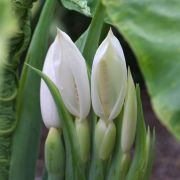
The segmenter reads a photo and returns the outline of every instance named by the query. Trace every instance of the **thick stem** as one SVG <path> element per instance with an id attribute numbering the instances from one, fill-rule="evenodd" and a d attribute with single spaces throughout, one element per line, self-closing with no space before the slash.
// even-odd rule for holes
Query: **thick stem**
<path id="1" fill-rule="evenodd" d="M 88 33 L 86 40 L 85 46 L 83 52 L 83 54 L 89 66 L 91 67 L 94 55 L 98 47 L 101 33 L 104 21 L 105 11 L 103 6 L 99 0 L 96 8 L 94 17 L 91 22 Z"/>
<path id="2" fill-rule="evenodd" d="M 48 180 L 62 180 L 65 179 L 61 177 L 56 175 L 50 174 L 48 174 Z"/>
<path id="3" fill-rule="evenodd" d="M 123 153 L 121 159 L 120 168 L 121 180 L 125 180 L 126 178 L 127 173 L 131 162 L 130 152 L 126 152 L 128 153 Z"/>

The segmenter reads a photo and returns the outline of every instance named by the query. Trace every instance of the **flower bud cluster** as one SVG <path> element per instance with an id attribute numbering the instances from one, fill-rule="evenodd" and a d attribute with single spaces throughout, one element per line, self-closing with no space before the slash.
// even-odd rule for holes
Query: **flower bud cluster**
<path id="1" fill-rule="evenodd" d="M 115 144 L 116 138 L 116 127 L 114 121 L 118 116 L 122 110 L 124 104 L 124 110 L 122 126 L 121 145 L 122 151 L 125 152 L 129 151 L 133 144 L 136 128 L 137 111 L 136 92 L 132 77 L 130 71 L 127 73 L 126 63 L 123 51 L 120 43 L 111 30 L 109 32 L 107 36 L 97 50 L 93 62 L 91 74 L 91 88 L 90 85 L 85 60 L 80 52 L 68 35 L 57 28 L 57 36 L 48 51 L 44 64 L 43 71 L 56 85 L 59 90 L 65 106 L 67 109 L 76 119 L 75 124 L 81 157 L 83 161 L 87 161 L 90 147 L 90 134 L 88 118 L 92 100 L 92 106 L 95 113 L 99 118 L 95 130 L 95 139 L 96 149 L 101 159 L 107 159 L 111 154 Z M 41 81 L 40 99 L 41 105 L 41 110 L 44 123 L 49 128 L 53 127 L 57 128 L 61 128 L 61 121 L 58 116 L 56 107 L 50 92 L 45 83 Z"/>

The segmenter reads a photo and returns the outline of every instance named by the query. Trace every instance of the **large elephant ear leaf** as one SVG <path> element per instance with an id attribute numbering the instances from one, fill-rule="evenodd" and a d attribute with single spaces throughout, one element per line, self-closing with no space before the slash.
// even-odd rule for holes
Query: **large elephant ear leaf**
<path id="1" fill-rule="evenodd" d="M 87 16 L 91 16 L 93 13 L 95 8 L 96 2 L 98 0 L 60 0 L 64 7 L 70 10 L 73 10 L 81 13 Z"/>
<path id="2" fill-rule="evenodd" d="M 136 55 L 140 68 L 143 74 L 155 113 L 161 121 L 175 136 L 180 141 L 180 0 L 173 0 L 171 1 L 161 0 L 156 1 L 154 0 L 104 0 L 103 2 L 107 10 L 107 14 L 111 22 L 119 31 L 127 41 Z"/>

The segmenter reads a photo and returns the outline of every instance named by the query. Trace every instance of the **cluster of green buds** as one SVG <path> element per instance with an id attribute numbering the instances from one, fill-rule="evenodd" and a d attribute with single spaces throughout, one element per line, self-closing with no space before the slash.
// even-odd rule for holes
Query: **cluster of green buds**
<path id="1" fill-rule="evenodd" d="M 42 79 L 41 83 L 40 96 L 42 119 L 49 130 L 45 146 L 45 161 L 49 179 L 60 179 L 65 176 L 65 169 L 69 167 L 66 164 L 67 153 L 72 152 L 68 150 L 63 140 L 64 128 L 63 121 L 69 121 L 73 119 L 74 137 L 76 146 L 78 149 L 79 161 L 89 170 L 85 170 L 88 177 L 94 177 L 88 174 L 93 173 L 93 156 L 95 155 L 97 163 L 94 167 L 96 167 L 102 163 L 106 162 L 105 166 L 109 168 L 109 173 L 104 172 L 104 176 L 111 177 L 110 179 L 120 179 L 121 176 L 128 177 L 128 171 L 133 171 L 130 164 L 131 155 L 131 151 L 135 140 L 136 132 L 138 122 L 142 114 L 142 109 L 138 110 L 139 104 L 137 98 L 137 92 L 129 69 L 127 72 L 125 57 L 121 46 L 118 40 L 110 29 L 106 38 L 100 45 L 96 52 L 93 62 L 91 74 L 89 72 L 85 60 L 80 52 L 68 35 L 57 28 L 57 36 L 49 49 L 44 63 L 43 72 L 57 87 L 63 101 L 65 107 L 70 115 L 71 119 L 63 119 L 59 117 L 57 106 L 47 85 Z M 146 170 L 149 164 L 149 149 L 151 141 L 146 142 L 150 135 L 147 132 L 147 137 L 145 137 L 145 146 L 142 147 L 147 157 L 139 172 L 142 170 L 141 177 L 145 177 L 143 173 L 147 174 Z M 118 172 L 116 178 L 111 175 L 114 167 Z M 115 167 L 112 163 L 119 162 Z M 88 179 L 85 174 L 83 179 Z M 99 179 L 97 177 L 89 179 Z M 141 132 L 144 130 L 142 125 Z M 141 176 L 137 176 L 136 179 Z M 92 109 L 91 107 L 92 100 Z"/>

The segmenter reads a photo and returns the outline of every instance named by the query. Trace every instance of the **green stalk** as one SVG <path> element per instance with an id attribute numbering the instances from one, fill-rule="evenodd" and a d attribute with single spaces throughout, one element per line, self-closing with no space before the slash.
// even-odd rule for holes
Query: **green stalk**
<path id="1" fill-rule="evenodd" d="M 42 178 L 42 180 L 48 180 L 48 173 L 46 167 L 44 166 Z"/>
<path id="2" fill-rule="evenodd" d="M 110 179 L 117 180 L 121 180 L 121 173 L 124 172 L 124 171 L 121 165 L 122 165 L 122 160 L 123 154 L 121 148 L 121 131 L 122 125 L 123 113 L 123 109 L 122 109 L 120 114 L 119 115 L 115 120 L 116 128 L 117 129 L 116 140 L 114 151 L 112 154 L 111 161 L 109 164 L 108 168 L 107 169 L 106 176 L 106 180 L 112 180 Z"/>
<path id="3" fill-rule="evenodd" d="M 38 154 L 39 143 L 40 139 L 41 117 L 39 105 L 39 93 L 40 79 L 35 76 L 32 72 L 27 69 L 27 67 L 24 67 L 20 82 L 20 87 L 18 92 L 17 115 L 18 125 L 13 138 L 12 156 L 10 172 L 10 176 L 9 180 L 30 180 L 34 179 L 35 173 L 36 162 Z M 55 5 L 55 0 L 46 0 L 44 7 L 34 34 L 27 54 L 26 61 L 36 67 L 41 69 L 43 64 L 47 48 L 48 40 L 49 29 L 54 11 Z"/>
<path id="4" fill-rule="evenodd" d="M 88 33 L 86 38 L 86 42 L 84 47 L 83 54 L 85 58 L 87 63 L 88 63 L 89 67 L 91 67 L 93 59 L 94 56 L 99 44 L 101 32 L 103 27 L 105 12 L 105 10 L 100 0 L 99 0 L 96 8 L 94 17 L 92 19 L 90 26 L 88 30 Z"/>
<path id="5" fill-rule="evenodd" d="M 88 175 L 88 180 L 103 180 L 104 178 L 104 166 L 105 168 L 103 161 L 104 160 L 99 159 L 99 156 L 97 150 L 96 152 L 95 137 L 95 130 L 97 119 L 96 115 L 93 112 L 93 110 L 91 110 L 91 115 L 92 113 L 91 120 L 91 127 L 92 131 L 91 138 L 92 140 L 91 145 L 91 149 L 92 153 L 91 154 L 91 158 L 89 170 Z"/>
<path id="6" fill-rule="evenodd" d="M 63 180 L 64 178 L 57 176 L 49 174 L 48 175 L 48 180 Z"/>
<path id="7" fill-rule="evenodd" d="M 121 159 L 120 168 L 119 172 L 120 170 L 120 176 L 122 176 L 118 179 L 122 180 L 126 180 L 126 176 L 128 172 L 131 160 L 130 152 L 126 152 L 128 153 L 123 153 Z"/>
<path id="8" fill-rule="evenodd" d="M 102 29 L 102 31 L 100 37 L 100 41 L 98 42 L 102 42 L 106 37 L 109 31 L 110 27 L 110 25 L 105 23 L 104 22 Z"/>

